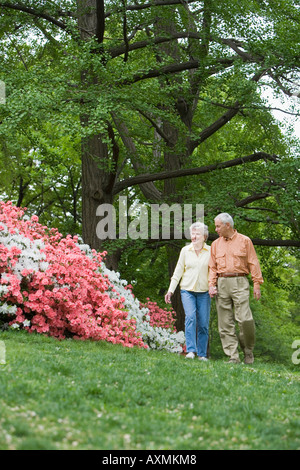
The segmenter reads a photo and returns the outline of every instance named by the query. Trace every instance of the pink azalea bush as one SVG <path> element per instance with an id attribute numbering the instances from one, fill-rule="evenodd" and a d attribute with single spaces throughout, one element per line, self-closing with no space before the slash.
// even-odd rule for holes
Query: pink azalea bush
<path id="1" fill-rule="evenodd" d="M 146 348 L 152 345 L 166 347 L 170 350 L 180 351 L 183 338 L 174 337 L 174 320 L 171 313 L 166 313 L 154 303 L 137 306 L 137 302 L 130 289 L 123 285 L 117 276 L 114 284 L 114 273 L 106 270 L 103 260 L 106 253 L 98 253 L 79 243 L 77 237 L 63 237 L 58 231 L 39 224 L 37 216 L 27 217 L 24 209 L 17 208 L 10 203 L 0 202 L 0 319 L 2 314 L 8 318 L 11 325 L 62 339 L 68 337 L 79 339 L 103 340 L 129 347 L 136 346 Z"/>
<path id="2" fill-rule="evenodd" d="M 156 302 L 152 301 L 148 297 L 146 303 L 141 303 L 141 307 L 145 307 L 149 310 L 148 314 L 150 318 L 149 322 L 151 326 L 161 327 L 162 328 L 166 328 L 176 332 L 175 323 L 175 313 L 173 309 L 167 310 L 160 307 Z"/>
<path id="3" fill-rule="evenodd" d="M 93 258 L 86 256 L 77 244 L 78 238 L 69 236 L 64 238 L 55 230 L 51 230 L 39 224 L 36 215 L 28 220 L 23 220 L 24 211 L 9 204 L 0 203 L 0 229 L 6 232 L 10 237 L 18 235 L 21 240 L 14 239 L 19 244 L 10 247 L 0 244 L 1 302 L 17 307 L 13 323 L 24 326 L 29 331 L 35 331 L 48 334 L 61 339 L 70 336 L 79 339 L 85 339 L 104 340 L 130 347 L 134 345 L 145 347 L 140 333 L 136 331 L 134 319 L 128 319 L 124 307 L 122 298 L 114 299 L 110 298 L 108 291 L 113 288 L 109 281 L 99 270 L 99 265 L 102 261 L 103 255 L 93 251 Z M 36 263 L 22 269 L 16 269 L 22 250 L 21 246 L 25 239 L 27 243 L 34 245 L 39 244 L 41 257 L 33 259 Z M 45 263 L 42 270 L 40 263 Z"/>

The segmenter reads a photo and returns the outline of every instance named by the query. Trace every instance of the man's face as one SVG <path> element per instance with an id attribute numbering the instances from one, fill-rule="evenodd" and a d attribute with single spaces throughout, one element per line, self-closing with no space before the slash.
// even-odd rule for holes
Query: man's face
<path id="1" fill-rule="evenodd" d="M 228 223 L 223 223 L 218 219 L 216 219 L 215 222 L 215 231 L 218 233 L 219 237 L 228 237 L 230 232 L 230 224 Z"/>

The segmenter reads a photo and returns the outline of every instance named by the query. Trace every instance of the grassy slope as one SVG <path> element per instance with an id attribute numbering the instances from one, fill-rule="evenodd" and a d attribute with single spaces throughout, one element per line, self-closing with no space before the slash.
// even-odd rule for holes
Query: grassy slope
<path id="1" fill-rule="evenodd" d="M 299 369 L 256 361 L 252 366 L 227 364 L 221 360 L 205 363 L 165 352 L 123 348 L 122 346 L 105 343 L 79 342 L 68 340 L 60 342 L 51 338 L 19 332 L 8 331 L 0 334 L 0 339 L 6 343 L 6 364 L 0 366 L 0 449 L 69 449 L 136 450 L 257 449 L 300 449 L 299 386 Z"/>

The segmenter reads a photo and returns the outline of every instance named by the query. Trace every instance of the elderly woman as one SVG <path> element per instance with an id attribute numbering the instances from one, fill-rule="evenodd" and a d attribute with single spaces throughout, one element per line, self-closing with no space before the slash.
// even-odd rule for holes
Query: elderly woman
<path id="1" fill-rule="evenodd" d="M 210 247 L 205 243 L 208 237 L 208 227 L 202 223 L 196 222 L 190 226 L 191 243 L 182 249 L 165 298 L 166 303 L 171 303 L 171 297 L 180 281 L 181 298 L 185 314 L 185 325 L 186 347 L 187 353 L 186 358 L 194 358 L 197 354 L 200 360 L 207 360 L 208 332 L 211 300 L 208 291 L 208 278 L 209 270 L 208 266 L 210 255 Z"/>

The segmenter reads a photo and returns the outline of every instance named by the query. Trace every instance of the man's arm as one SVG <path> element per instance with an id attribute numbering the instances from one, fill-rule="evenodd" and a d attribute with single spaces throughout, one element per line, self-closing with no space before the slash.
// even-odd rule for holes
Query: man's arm
<path id="1" fill-rule="evenodd" d="M 217 269 L 215 253 L 215 245 L 216 244 L 212 243 L 210 252 L 209 269 L 209 294 L 211 298 L 217 295 Z"/>
<path id="2" fill-rule="evenodd" d="M 259 261 L 254 247 L 252 242 L 249 238 L 248 243 L 248 265 L 251 276 L 253 283 L 253 295 L 256 300 L 259 300 L 261 297 L 260 285 L 264 282 L 263 279 Z"/>

